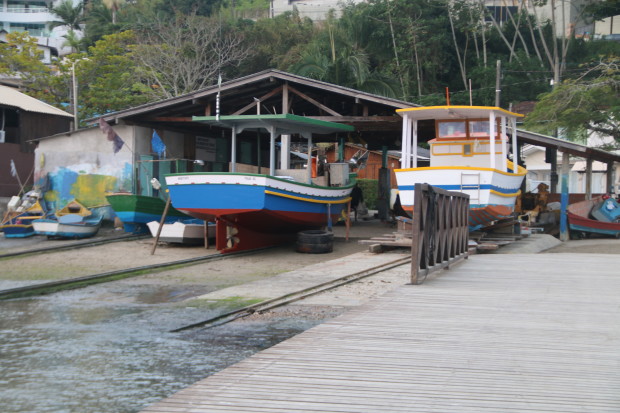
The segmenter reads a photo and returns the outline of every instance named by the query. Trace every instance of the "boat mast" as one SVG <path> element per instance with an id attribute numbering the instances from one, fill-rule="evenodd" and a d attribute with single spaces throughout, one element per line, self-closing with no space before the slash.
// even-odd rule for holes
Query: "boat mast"
<path id="1" fill-rule="evenodd" d="M 511 120 L 512 138 L 512 142 L 513 164 L 513 173 L 516 174 L 518 173 L 518 153 L 517 136 L 516 117 L 512 117 Z"/>
<path id="2" fill-rule="evenodd" d="M 496 123 L 495 124 L 496 118 L 494 110 L 492 109 L 489 116 L 489 151 L 490 161 L 489 166 L 491 169 L 495 169 L 496 165 L 495 159 L 496 155 L 495 153 Z"/>
<path id="3" fill-rule="evenodd" d="M 237 134 L 236 125 L 233 125 L 231 129 L 232 138 L 231 147 L 231 161 L 232 165 L 231 168 L 231 172 L 236 172 L 236 160 L 237 138 Z"/>
<path id="4" fill-rule="evenodd" d="M 508 172 L 507 163 L 507 146 L 506 123 L 507 119 L 506 116 L 501 116 L 500 119 L 501 132 L 500 136 L 501 144 L 501 167 L 503 172 Z"/>

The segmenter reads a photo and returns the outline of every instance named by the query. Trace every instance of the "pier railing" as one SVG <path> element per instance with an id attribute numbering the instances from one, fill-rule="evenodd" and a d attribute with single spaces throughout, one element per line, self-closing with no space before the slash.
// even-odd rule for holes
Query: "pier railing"
<path id="1" fill-rule="evenodd" d="M 413 230 L 412 239 L 412 260 L 411 283 L 415 285 L 422 284 L 429 273 L 448 267 L 454 263 L 468 257 L 468 228 L 469 196 L 460 192 L 447 191 L 427 184 L 415 184 L 414 197 L 414 211 L 412 223 Z"/>

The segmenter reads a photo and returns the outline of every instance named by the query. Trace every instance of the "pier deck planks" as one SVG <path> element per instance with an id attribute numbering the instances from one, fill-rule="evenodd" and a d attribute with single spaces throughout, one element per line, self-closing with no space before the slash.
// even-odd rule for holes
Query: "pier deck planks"
<path id="1" fill-rule="evenodd" d="M 215 374 L 176 394 L 147 408 L 144 412 L 396 412 L 619 412 L 620 408 L 620 260 L 616 255 L 591 254 L 517 254 L 511 255 L 476 255 L 418 286 L 406 285 Z"/>

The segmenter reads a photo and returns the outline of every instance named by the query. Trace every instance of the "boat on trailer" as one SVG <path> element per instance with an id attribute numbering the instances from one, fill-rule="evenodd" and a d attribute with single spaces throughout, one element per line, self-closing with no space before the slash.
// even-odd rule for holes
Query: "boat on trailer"
<path id="1" fill-rule="evenodd" d="M 216 223 L 216 248 L 224 253 L 259 248 L 294 241 L 297 231 L 322 229 L 338 219 L 350 200 L 350 195 L 355 182 L 349 177 L 348 163 L 328 164 L 324 175 L 313 176 L 313 163 L 311 159 L 312 135 L 354 131 L 354 127 L 288 114 L 275 115 L 254 115 L 193 117 L 194 121 L 231 129 L 232 143 L 230 172 L 179 173 L 167 175 L 166 180 L 173 206 L 177 209 L 196 218 Z M 244 130 L 257 131 L 266 130 L 270 133 L 270 156 L 268 173 L 251 172 L 237 171 L 236 150 L 237 134 Z M 298 134 L 308 140 L 307 169 L 276 169 L 276 136 Z"/>
<path id="2" fill-rule="evenodd" d="M 512 217 L 516 199 L 521 193 L 520 188 L 527 171 L 508 159 L 509 146 L 507 130 L 511 128 L 513 161 L 518 152 L 516 136 L 516 121 L 521 115 L 497 107 L 475 106 L 447 106 L 418 107 L 398 109 L 397 113 L 403 117 L 402 150 L 402 168 L 395 171 L 401 205 L 406 212 L 412 214 L 414 206 L 414 188 L 416 183 L 424 183 L 447 190 L 462 192 L 470 196 L 469 227 L 472 231 L 491 225 L 497 221 Z M 430 149 L 430 167 L 417 167 L 417 151 L 422 121 L 427 133 L 434 133 L 429 141 Z"/>

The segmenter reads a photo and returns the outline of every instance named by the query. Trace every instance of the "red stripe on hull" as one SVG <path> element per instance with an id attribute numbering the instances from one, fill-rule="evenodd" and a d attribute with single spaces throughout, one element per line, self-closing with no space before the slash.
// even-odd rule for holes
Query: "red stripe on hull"
<path id="1" fill-rule="evenodd" d="M 512 215 L 513 209 L 503 205 L 488 205 L 488 206 L 477 208 L 470 208 L 469 213 L 470 226 L 486 226 L 497 220 L 506 218 Z M 413 216 L 413 206 L 409 207 L 402 207 L 405 211 Z"/>
<path id="2" fill-rule="evenodd" d="M 302 230 L 320 228 L 328 224 L 328 218 L 327 214 L 306 213 L 298 212 L 283 211 L 227 209 L 220 210 L 206 209 L 183 209 L 182 211 L 194 217 L 208 221 L 213 221 L 217 219 L 222 219 L 226 221 L 249 229 L 258 232 L 269 233 L 296 232 Z M 336 222 L 339 217 L 337 214 L 332 214 L 332 222 Z"/>

